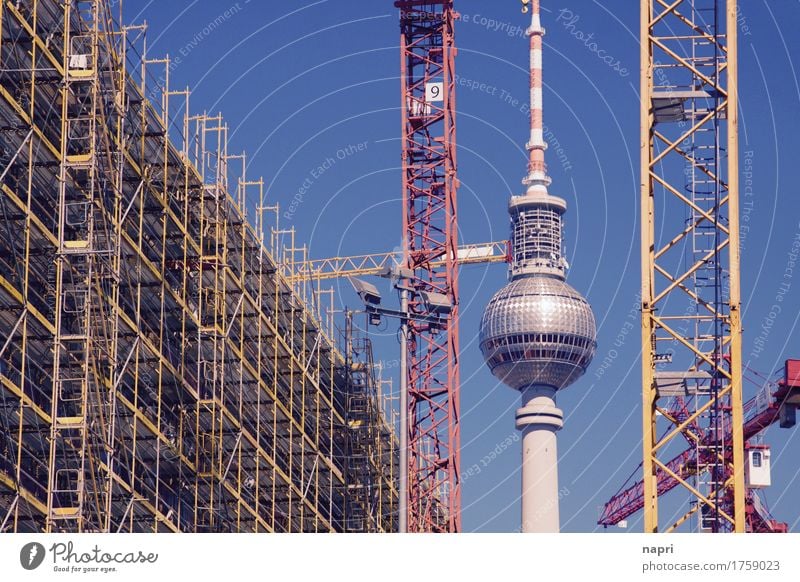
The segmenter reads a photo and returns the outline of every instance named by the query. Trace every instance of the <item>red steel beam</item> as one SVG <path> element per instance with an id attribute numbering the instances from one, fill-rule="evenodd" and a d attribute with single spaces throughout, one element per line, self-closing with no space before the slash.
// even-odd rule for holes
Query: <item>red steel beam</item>
<path id="1" fill-rule="evenodd" d="M 402 60 L 403 202 L 404 248 L 407 266 L 414 271 L 412 297 L 409 303 L 410 312 L 428 321 L 432 313 L 423 300 L 421 292 L 441 293 L 449 298 L 453 309 L 442 325 L 435 325 L 412 316 L 409 322 L 408 372 L 409 420 L 409 475 L 408 528 L 410 532 L 460 532 L 460 474 L 458 296 L 456 179 L 455 60 L 454 23 L 457 17 L 451 0 L 431 1 L 405 0 L 394 3 L 400 11 Z"/>
<path id="2" fill-rule="evenodd" d="M 597 525 L 609 526 L 615 525 L 643 508 L 644 502 L 643 482 L 641 480 L 612 497 L 606 504 Z M 755 411 L 746 419 L 743 429 L 743 437 L 746 442 L 756 436 L 768 427 L 778 421 L 781 401 L 780 394 L 776 392 L 767 407 L 760 411 L 756 407 L 756 398 L 751 399 L 744 405 L 743 409 Z M 682 476 L 688 475 L 692 469 L 689 462 L 695 458 L 694 449 L 690 447 L 669 461 L 666 465 L 675 473 Z M 756 527 L 755 531 L 776 531 L 781 524 L 774 522 L 768 530 L 764 524 L 771 524 L 770 520 L 766 519 L 759 520 L 759 516 L 753 517 L 752 501 L 748 499 L 747 504 L 751 527 Z M 657 469 L 657 484 L 659 496 L 669 491 L 678 485 L 678 481 L 662 470 Z M 707 434 L 700 437 L 706 440 Z M 775 528 L 771 527 L 776 524 Z"/>

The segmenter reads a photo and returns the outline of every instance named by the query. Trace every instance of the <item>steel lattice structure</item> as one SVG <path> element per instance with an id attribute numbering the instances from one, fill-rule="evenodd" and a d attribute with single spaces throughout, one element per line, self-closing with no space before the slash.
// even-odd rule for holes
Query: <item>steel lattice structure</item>
<path id="1" fill-rule="evenodd" d="M 780 383 L 766 383 L 756 396 L 744 403 L 743 407 L 745 419 L 743 430 L 743 438 L 749 447 L 757 447 L 756 439 L 769 427 L 778 424 L 783 428 L 791 428 L 794 424 L 785 420 L 786 410 L 797 397 L 796 379 L 786 374 Z M 606 503 L 597 524 L 605 527 L 616 525 L 642 509 L 644 505 L 644 482 L 640 479 L 629 486 L 625 486 Z M 657 490 L 659 495 L 664 495 L 681 484 L 670 473 L 686 478 L 696 474 L 697 460 L 696 443 L 692 442 L 685 449 L 666 463 L 670 471 L 657 471 Z M 745 502 L 747 532 L 757 533 L 784 533 L 788 531 L 788 525 L 773 518 L 762 502 L 757 498 L 755 490 L 747 490 Z M 696 426 L 692 428 L 706 445 L 711 444 L 713 435 L 698 429 Z M 689 412 L 684 405 L 684 410 L 673 409 L 673 414 L 688 417 Z M 707 458 L 702 461 L 708 462 Z"/>
<path id="2" fill-rule="evenodd" d="M 641 212 L 643 396 L 643 499 L 645 532 L 672 531 L 697 514 L 702 530 L 745 532 L 745 507 L 739 247 L 738 125 L 736 0 L 641 0 L 642 133 Z M 665 474 L 675 481 L 692 501 L 687 512 L 663 529 L 659 517 L 659 499 Z M 684 438 L 691 444 L 693 472 L 679 474 L 668 461 Z"/>
<path id="3" fill-rule="evenodd" d="M 458 299 L 456 172 L 455 74 L 454 22 L 457 17 L 451 0 L 428 1 L 406 0 L 394 3 L 400 9 L 402 62 L 401 67 L 402 86 L 404 249 L 407 265 L 414 273 L 410 311 L 417 315 L 428 315 L 422 293 L 433 292 L 447 295 L 453 307 L 446 325 L 438 327 L 412 317 L 409 323 L 408 373 L 409 407 L 409 505 L 408 530 L 414 532 L 460 532 L 460 471 Z"/>
<path id="4" fill-rule="evenodd" d="M 360 255 L 298 261 L 290 265 L 294 270 L 286 275 L 292 282 L 325 280 L 355 276 L 378 275 L 388 267 L 394 267 L 402 262 L 402 253 L 386 252 Z M 489 243 L 461 245 L 458 250 L 457 261 L 458 266 L 509 262 L 509 241 L 497 241 Z M 434 267 L 445 268 L 445 261 L 443 257 L 433 262 Z"/>
<path id="5" fill-rule="evenodd" d="M 228 127 L 221 116 L 189 114 L 189 92 L 170 90 L 170 60 L 149 56 L 145 26 L 121 26 L 120 2 L 105 0 L 23 0 L 0 3 L 0 531 L 96 532 L 389 531 L 396 529 L 396 439 L 374 400 L 374 370 L 368 344 L 360 347 L 358 363 L 341 351 L 332 325 L 324 326 L 312 307 L 281 273 L 281 267 L 265 245 L 263 180 L 247 177 L 245 156 L 228 152 Z M 258 209 L 255 229 L 246 210 L 254 202 Z"/>

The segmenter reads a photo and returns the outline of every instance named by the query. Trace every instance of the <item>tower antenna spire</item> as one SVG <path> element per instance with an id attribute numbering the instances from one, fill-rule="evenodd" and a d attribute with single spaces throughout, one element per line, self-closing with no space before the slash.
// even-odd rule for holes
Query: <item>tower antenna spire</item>
<path id="1" fill-rule="evenodd" d="M 545 31 L 541 24 L 540 11 L 540 0 L 532 0 L 531 26 L 527 29 L 530 44 L 530 139 L 526 146 L 529 153 L 528 172 L 523 182 L 528 188 L 527 193 L 532 194 L 538 193 L 547 194 L 551 180 L 547 173 L 544 151 L 548 148 L 544 139 L 543 108 L 543 38 Z"/>

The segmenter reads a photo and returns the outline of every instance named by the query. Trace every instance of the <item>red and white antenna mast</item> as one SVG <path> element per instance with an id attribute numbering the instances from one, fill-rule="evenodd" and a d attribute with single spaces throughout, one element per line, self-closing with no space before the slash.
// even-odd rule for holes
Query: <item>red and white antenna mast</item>
<path id="1" fill-rule="evenodd" d="M 547 173 L 544 151 L 548 148 L 544 139 L 543 122 L 543 61 L 542 56 L 544 29 L 541 25 L 540 12 L 540 0 L 532 0 L 532 18 L 531 25 L 527 32 L 530 40 L 530 93 L 531 113 L 530 117 L 531 129 L 530 140 L 527 145 L 529 156 L 528 174 L 524 181 L 530 194 L 538 193 L 547 195 L 547 188 L 552 183 Z"/>

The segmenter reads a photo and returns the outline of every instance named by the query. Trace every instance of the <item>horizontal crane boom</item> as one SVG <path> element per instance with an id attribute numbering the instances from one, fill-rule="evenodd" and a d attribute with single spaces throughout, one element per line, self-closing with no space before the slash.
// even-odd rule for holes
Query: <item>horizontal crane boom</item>
<path id="1" fill-rule="evenodd" d="M 392 251 L 392 252 L 299 261 L 289 265 L 289 278 L 291 282 L 297 282 L 305 280 L 323 280 L 354 276 L 374 275 L 379 273 L 387 267 L 391 267 L 402 263 L 402 251 Z M 508 241 L 497 241 L 488 243 L 463 245 L 459 246 L 457 254 L 457 261 L 459 265 L 508 262 Z M 444 263 L 444 256 L 433 261 L 433 267 Z"/>

